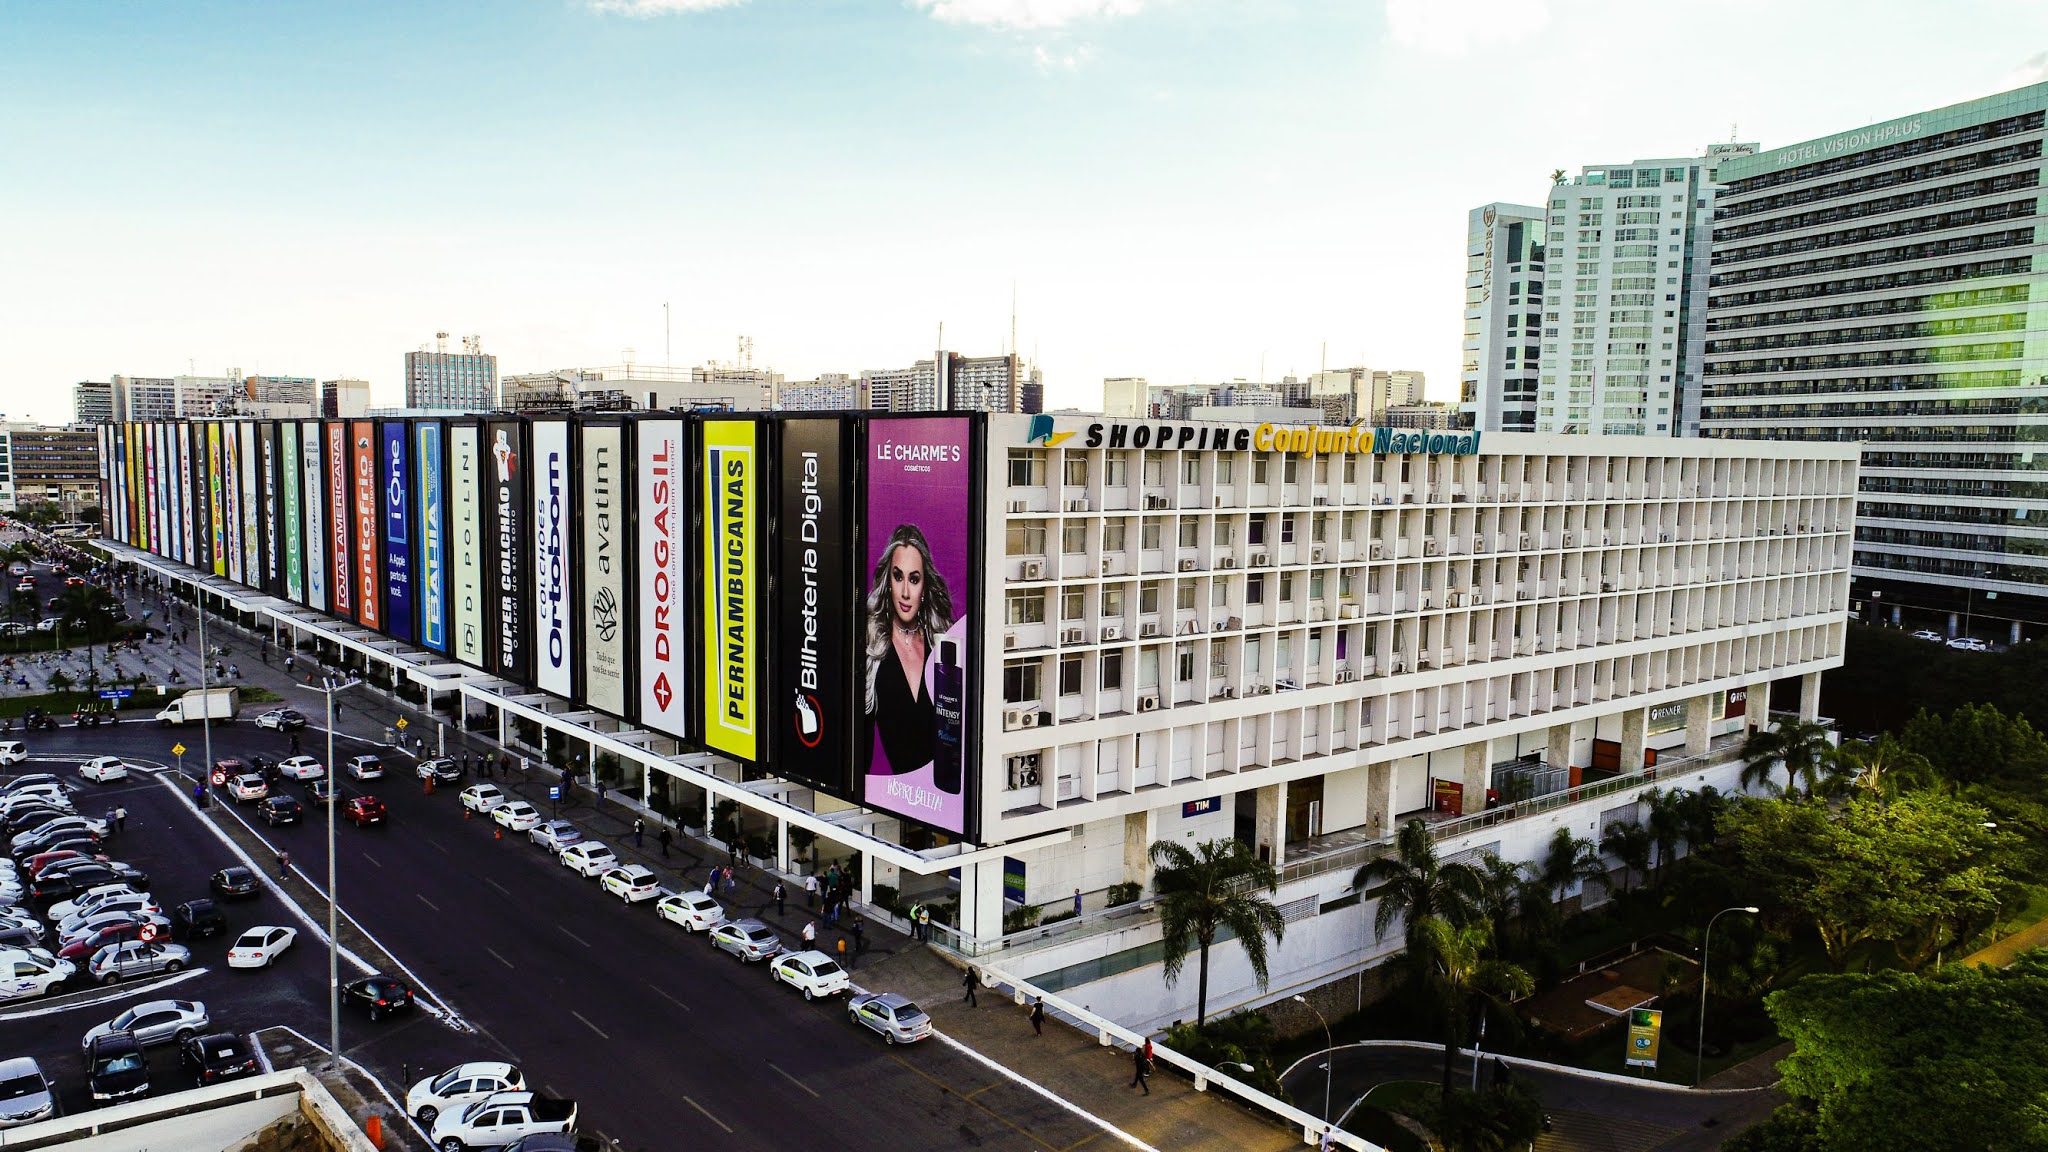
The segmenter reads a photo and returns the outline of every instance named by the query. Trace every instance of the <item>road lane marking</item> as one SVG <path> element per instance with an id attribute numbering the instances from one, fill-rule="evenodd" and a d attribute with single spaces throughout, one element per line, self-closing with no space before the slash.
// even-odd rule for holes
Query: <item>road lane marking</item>
<path id="1" fill-rule="evenodd" d="M 416 893 L 416 898 L 434 912 L 439 913 L 441 910 L 423 895 Z"/>
<path id="2" fill-rule="evenodd" d="M 934 1029 L 930 1035 L 946 1047 L 958 1052 L 1000 1076 L 1045 1099 L 1069 1113 L 1092 1123 L 1127 1147 L 1143 1152 L 1160 1152 L 1156 1148 L 1102 1117 L 1065 1099 L 1052 1090 L 1018 1073 L 952 1037 Z M 899 1056 L 895 1056 L 899 1064 L 936 1084 L 945 1085 Z M 1006 1124 L 1011 1123 L 978 1100 L 969 1100 L 970 1104 L 988 1111 Z"/>
<path id="3" fill-rule="evenodd" d="M 606 1033 L 578 1012 L 572 1010 L 572 1015 L 581 1022 L 583 1023 L 602 1039 L 608 1042 L 610 1038 Z"/>
<path id="4" fill-rule="evenodd" d="M 488 952 L 502 964 L 509 969 L 515 968 L 513 964 L 488 946 L 484 948 Z"/>
<path id="5" fill-rule="evenodd" d="M 486 882 L 506 896 L 513 895 L 504 887 L 488 877 L 486 877 Z"/>
<path id="6" fill-rule="evenodd" d="M 573 940 L 587 948 L 591 946 L 588 942 L 575 935 L 575 934 L 559 924 L 556 924 L 557 929 Z"/>
<path id="7" fill-rule="evenodd" d="M 32 1018 L 102 1005 L 147 994 L 206 974 L 211 970 L 205 965 L 145 983 L 135 984 L 122 983 L 114 985 L 88 988 L 39 1001 L 35 1007 L 0 1013 L 0 1022 Z"/>
<path id="8" fill-rule="evenodd" d="M 650 982 L 649 986 L 658 994 L 686 1012 L 692 1010 L 687 1005 L 659 986 Z"/>
<path id="9" fill-rule="evenodd" d="M 362 857 L 367 860 L 375 866 L 382 868 L 383 866 L 379 860 L 367 852 L 361 852 Z"/>
<path id="10" fill-rule="evenodd" d="M 433 838 L 429 837 L 422 837 L 428 844 L 444 854 L 450 854 L 449 849 Z"/>
<path id="11" fill-rule="evenodd" d="M 816 1098 L 822 1098 L 818 1092 L 777 1065 L 772 1061 L 767 1061 L 768 1066 L 774 1070 L 786 1080 Z"/>
<path id="12" fill-rule="evenodd" d="M 728 1134 L 733 1134 L 734 1130 L 692 1098 L 684 1095 L 683 1100 Z"/>

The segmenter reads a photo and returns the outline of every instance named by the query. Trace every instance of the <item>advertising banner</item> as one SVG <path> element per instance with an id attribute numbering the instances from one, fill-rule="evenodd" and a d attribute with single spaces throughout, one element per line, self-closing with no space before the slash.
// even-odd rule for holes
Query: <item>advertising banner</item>
<path id="1" fill-rule="evenodd" d="M 491 421 L 486 424 L 489 481 L 485 509 L 491 528 L 487 542 L 492 546 L 492 564 L 487 576 L 489 589 L 486 614 L 492 640 L 491 669 L 513 681 L 528 682 L 533 648 L 525 589 L 530 563 L 524 517 L 526 502 L 525 471 L 527 464 L 519 423 L 509 421 Z"/>
<path id="2" fill-rule="evenodd" d="M 684 553 L 689 527 L 689 505 L 683 491 L 688 479 L 684 464 L 683 422 L 675 420 L 648 420 L 635 422 L 636 466 L 634 479 L 638 540 L 637 570 L 639 719 L 643 725 L 680 737 L 688 737 L 685 655 L 687 648 Z"/>
<path id="3" fill-rule="evenodd" d="M 279 475 L 283 556 L 281 562 L 285 596 L 293 602 L 305 604 L 304 557 L 304 513 L 300 497 L 303 473 L 301 460 L 302 430 L 298 422 L 287 422 L 281 426 Z"/>
<path id="4" fill-rule="evenodd" d="M 162 516 L 159 498 L 161 487 L 158 482 L 157 424 L 151 423 L 143 426 L 142 446 L 144 461 L 144 486 L 146 518 L 146 547 L 149 552 L 163 554 Z"/>
<path id="5" fill-rule="evenodd" d="M 535 668 L 534 683 L 543 691 L 565 698 L 573 698 L 575 678 L 573 623 L 577 612 L 569 543 L 573 530 L 574 513 L 569 421 L 565 420 L 537 420 L 530 425 L 532 472 L 533 599 Z"/>
<path id="6" fill-rule="evenodd" d="M 413 601 L 411 507 L 413 481 L 406 424 L 399 420 L 381 423 L 379 455 L 381 461 L 380 490 L 384 532 L 383 573 L 385 592 L 385 633 L 408 644 L 413 640 Z"/>
<path id="7" fill-rule="evenodd" d="M 353 536 L 351 552 L 355 576 L 356 619 L 366 627 L 382 630 L 383 618 L 378 573 L 380 565 L 378 527 L 380 503 L 376 471 L 374 425 L 368 421 L 355 421 L 348 427 L 349 441 L 352 450 L 349 465 L 353 488 Z"/>
<path id="8" fill-rule="evenodd" d="M 483 552 L 484 538 L 482 522 L 483 476 L 478 424 L 451 424 L 448 429 L 450 530 L 454 541 L 450 600 L 452 609 L 455 657 L 480 669 L 486 666 L 487 656 L 484 634 Z"/>
<path id="9" fill-rule="evenodd" d="M 355 581 L 350 512 L 350 460 L 349 428 L 345 422 L 333 421 L 326 425 L 324 490 L 327 500 L 326 544 L 330 554 L 329 577 L 329 604 L 332 614 L 346 619 L 353 617 L 355 601 Z"/>
<path id="10" fill-rule="evenodd" d="M 418 490 L 419 535 L 415 556 L 416 596 L 419 603 L 419 641 L 428 648 L 445 654 L 448 650 L 447 533 L 442 427 L 438 421 L 424 420 L 414 424 L 415 447 L 414 462 L 419 477 Z"/>
<path id="11" fill-rule="evenodd" d="M 160 523 L 158 554 L 173 559 L 178 557 L 176 487 L 175 480 L 175 455 L 172 443 L 174 425 L 160 422 L 155 425 L 153 438 L 157 461 L 153 488 L 159 509 Z"/>
<path id="12" fill-rule="evenodd" d="M 1657 1066 L 1661 1041 L 1661 1010 L 1636 1008 L 1629 1011 L 1625 1060 L 1627 1066 L 1653 1068 Z"/>
<path id="13" fill-rule="evenodd" d="M 209 513 L 209 545 L 206 557 L 207 565 L 217 576 L 227 575 L 226 548 L 225 486 L 223 476 L 223 451 L 220 423 L 210 421 L 206 424 L 207 452 L 206 488 Z"/>
<path id="14" fill-rule="evenodd" d="M 857 714 L 851 633 L 845 606 L 856 600 L 849 547 L 851 457 L 847 422 L 836 419 L 798 419 L 779 424 L 776 538 L 776 623 L 773 668 L 777 684 L 769 713 L 772 753 L 778 774 L 807 780 L 842 794 L 849 793 L 853 719 Z"/>
<path id="15" fill-rule="evenodd" d="M 324 611 L 328 608 L 328 566 L 323 479 L 325 474 L 322 464 L 322 427 L 316 420 L 301 424 L 301 482 L 304 513 L 303 550 L 304 555 L 305 603 L 309 606 Z"/>
<path id="16" fill-rule="evenodd" d="M 585 701 L 590 707 L 623 717 L 628 715 L 625 652 L 622 615 L 627 593 L 624 586 L 625 556 L 620 535 L 623 530 L 623 427 L 617 424 L 584 424 L 580 434 L 580 529 L 579 568 L 581 575 L 582 634 L 581 641 Z"/>
<path id="17" fill-rule="evenodd" d="M 100 509 L 100 524 L 101 536 L 113 538 L 109 487 L 110 466 L 112 458 L 112 424 L 101 424 L 95 430 L 97 453 L 96 465 L 101 498 L 97 502 Z"/>
<path id="18" fill-rule="evenodd" d="M 256 445 L 256 428 L 253 422 L 243 421 L 236 424 L 236 436 L 240 443 L 238 479 L 241 496 L 240 503 L 243 576 L 241 580 L 247 587 L 258 587 L 261 583 L 258 516 L 258 463 Z"/>
<path id="19" fill-rule="evenodd" d="M 182 561 L 189 565 L 197 565 L 200 515 L 196 497 L 193 444 L 193 426 L 188 422 L 181 422 L 176 427 L 179 459 L 178 476 L 182 514 Z"/>
<path id="20" fill-rule="evenodd" d="M 238 584 L 246 581 L 243 546 L 243 494 L 241 475 L 243 461 L 241 437 L 237 426 L 232 423 L 221 423 L 216 425 L 220 434 L 223 452 L 222 462 L 223 510 L 225 521 L 225 575 Z"/>
<path id="21" fill-rule="evenodd" d="M 968 615 L 972 556 L 972 423 L 964 417 L 874 419 L 867 426 L 865 545 L 868 583 L 859 604 L 864 654 L 863 802 L 949 832 L 963 833 L 969 820 L 964 783 L 975 756 L 964 740 L 965 700 L 971 659 Z"/>
<path id="22" fill-rule="evenodd" d="M 207 447 L 203 427 L 188 421 L 183 424 L 184 436 L 189 449 L 190 461 L 187 478 L 190 489 L 188 504 L 192 541 L 186 563 L 203 570 L 210 569 L 211 521 L 206 472 Z"/>
<path id="23" fill-rule="evenodd" d="M 700 674 L 703 742 L 709 747 L 744 760 L 757 759 L 756 682 L 758 674 L 755 646 L 764 638 L 759 616 L 760 585 L 757 505 L 760 485 L 757 425 L 752 421 L 708 420 L 703 423 L 702 598 L 704 651 Z"/>
<path id="24" fill-rule="evenodd" d="M 283 594 L 282 559 L 279 535 L 280 497 L 277 424 L 266 421 L 257 426 L 257 437 L 259 470 L 259 553 L 263 590 L 267 595 L 277 596 Z"/>

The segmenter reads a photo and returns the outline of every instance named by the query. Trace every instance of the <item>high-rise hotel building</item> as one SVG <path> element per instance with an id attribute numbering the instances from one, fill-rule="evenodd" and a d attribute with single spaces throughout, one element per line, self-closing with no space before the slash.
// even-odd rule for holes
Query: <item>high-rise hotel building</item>
<path id="1" fill-rule="evenodd" d="M 1472 210 L 1469 215 L 1459 411 L 1466 425 L 1483 431 L 1534 431 L 1544 296 L 1544 208 L 1494 202 Z"/>
<path id="2" fill-rule="evenodd" d="M 1995 592 L 1999 616 L 2048 620 L 2048 531 L 2048 241 L 2040 219 L 2046 83 L 1727 161 L 1715 213 L 1701 433 L 1708 437 L 1863 443 L 1860 502 L 1854 564 L 1859 596 L 1889 620 L 1895 606 L 1983 612 Z"/>

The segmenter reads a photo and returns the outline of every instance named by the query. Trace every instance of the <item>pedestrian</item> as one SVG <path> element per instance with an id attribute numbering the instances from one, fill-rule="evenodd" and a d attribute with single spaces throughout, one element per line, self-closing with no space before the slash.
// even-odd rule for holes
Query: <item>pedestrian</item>
<path id="1" fill-rule="evenodd" d="M 481 778 L 486 779 L 492 779 L 492 767 L 489 756 L 485 755 L 481 760 L 478 771 Z"/>
<path id="2" fill-rule="evenodd" d="M 1029 1018 L 1036 1036 L 1042 1037 L 1042 1028 L 1045 1017 L 1045 1013 L 1042 996 L 1036 998 Z"/>
<path id="3" fill-rule="evenodd" d="M 724 884 L 725 890 L 729 893 L 733 892 L 736 888 L 735 869 L 729 865 L 724 870 Z"/>
<path id="4" fill-rule="evenodd" d="M 658 832 L 658 840 L 663 858 L 668 858 L 670 854 L 670 847 L 673 837 L 671 830 L 666 825 Z"/>
<path id="5" fill-rule="evenodd" d="M 124 806 L 117 806 L 113 812 L 115 827 L 117 832 L 125 831 L 125 823 L 128 813 Z"/>
<path id="6" fill-rule="evenodd" d="M 636 817 L 633 827 L 633 834 L 636 848 L 640 848 L 644 847 L 644 824 L 642 819 Z"/>
<path id="7" fill-rule="evenodd" d="M 718 870 L 714 869 L 711 874 L 704 888 L 704 894 L 707 896 L 713 896 L 716 890 L 719 878 L 718 874 Z"/>
<path id="8" fill-rule="evenodd" d="M 785 886 L 779 879 L 773 887 L 773 897 L 779 917 L 785 913 Z"/>
<path id="9" fill-rule="evenodd" d="M 301 751 L 301 738 L 297 733 L 293 733 L 290 738 L 290 747 L 292 755 L 298 755 Z"/>
<path id="10" fill-rule="evenodd" d="M 1151 1065 L 1146 1053 L 1147 1046 L 1134 1048 L 1134 1078 L 1130 1087 L 1143 1087 L 1145 1095 L 1150 1095 L 1149 1080 L 1151 1072 Z"/>
<path id="11" fill-rule="evenodd" d="M 284 660 L 284 669 L 288 675 L 294 670 L 295 662 L 295 656 L 287 655 Z"/>
<path id="12" fill-rule="evenodd" d="M 825 885 L 828 891 L 837 889 L 839 885 L 839 871 L 837 865 L 833 864 L 828 869 L 825 882 Z"/>
<path id="13" fill-rule="evenodd" d="M 1081 889 L 1075 887 L 1073 897 L 1073 905 L 1074 913 L 1077 917 L 1082 913 L 1083 907 L 1083 897 Z"/>
<path id="14" fill-rule="evenodd" d="M 596 801 L 600 805 L 604 802 L 606 790 L 606 783 L 601 779 L 596 782 Z"/>
<path id="15" fill-rule="evenodd" d="M 932 940 L 931 915 L 929 906 L 920 907 L 919 918 L 919 927 L 924 941 L 928 943 Z"/>
<path id="16" fill-rule="evenodd" d="M 911 927 L 913 940 L 921 940 L 922 936 L 918 924 L 918 918 L 922 908 L 922 903 L 913 903 L 908 910 L 908 917 Z"/>
<path id="17" fill-rule="evenodd" d="M 805 884 L 807 907 L 812 910 L 816 910 L 818 901 L 820 887 L 817 875 L 813 872 L 807 875 Z"/>
<path id="18" fill-rule="evenodd" d="M 813 919 L 808 921 L 802 930 L 801 936 L 805 951 L 814 949 L 817 933 L 817 921 Z"/>
<path id="19" fill-rule="evenodd" d="M 836 949 L 841 967 L 850 971 L 853 967 L 850 957 L 846 937 L 841 935 L 836 942 Z"/>
<path id="20" fill-rule="evenodd" d="M 856 914 L 852 920 L 851 931 L 854 943 L 853 951 L 857 954 L 866 951 L 866 944 L 864 932 L 864 922 L 862 917 Z"/>
<path id="21" fill-rule="evenodd" d="M 116 811 L 113 807 L 109 807 L 105 812 L 104 823 L 107 830 L 107 835 L 111 835 L 119 831 L 116 817 Z"/>
<path id="22" fill-rule="evenodd" d="M 511 770 L 511 759 L 509 754 L 502 754 L 499 761 L 499 766 L 503 774 L 508 777 Z"/>
<path id="23" fill-rule="evenodd" d="M 290 853 L 286 850 L 279 850 L 277 856 L 280 880 L 287 878 L 290 865 Z"/>
<path id="24" fill-rule="evenodd" d="M 963 986 L 966 991 L 962 1001 L 971 1007 L 978 1007 L 977 990 L 979 981 L 973 968 L 969 965 L 963 976 Z"/>

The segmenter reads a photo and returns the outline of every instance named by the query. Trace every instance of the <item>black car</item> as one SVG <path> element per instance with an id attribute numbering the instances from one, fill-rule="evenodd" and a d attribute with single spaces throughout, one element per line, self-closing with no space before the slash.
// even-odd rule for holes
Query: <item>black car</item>
<path id="1" fill-rule="evenodd" d="M 45 906 L 72 898 L 96 887 L 120 883 L 138 892 L 149 891 L 148 876 L 120 863 L 103 864 L 96 862 L 56 875 L 40 877 L 26 893 L 31 901 Z"/>
<path id="2" fill-rule="evenodd" d="M 109 864 L 111 859 L 97 854 L 77 854 L 48 862 L 31 874 L 31 880 L 38 880 L 58 876 L 80 867 Z"/>
<path id="3" fill-rule="evenodd" d="M 33 804 L 19 807 L 10 812 L 0 826 L 11 840 L 13 836 L 40 826 L 48 821 L 77 814 L 73 811 L 51 804 Z"/>
<path id="4" fill-rule="evenodd" d="M 193 1071 L 198 1087 L 255 1074 L 259 1071 L 259 1065 L 248 1043 L 233 1033 L 215 1033 L 191 1038 L 180 1045 L 180 1066 Z"/>
<path id="5" fill-rule="evenodd" d="M 383 974 L 374 974 L 344 985 L 342 989 L 342 1001 L 359 1010 L 365 1011 L 373 1022 L 385 1014 L 410 1010 L 413 1006 L 413 994 L 409 987 L 397 979 Z"/>
<path id="6" fill-rule="evenodd" d="M 202 938 L 224 933 L 227 929 L 227 920 L 225 914 L 213 900 L 201 898 L 188 901 L 175 906 L 171 913 L 174 935 L 184 939 Z"/>
<path id="7" fill-rule="evenodd" d="M 256 873 L 249 868 L 238 866 L 233 866 L 219 870 L 209 880 L 210 888 L 216 895 L 225 899 L 249 898 L 260 894 L 261 882 Z"/>
<path id="8" fill-rule="evenodd" d="M 274 827 L 279 825 L 300 823 L 304 816 L 304 807 L 296 797 L 275 795 L 265 799 L 259 803 L 257 811 L 267 824 Z"/>
<path id="9" fill-rule="evenodd" d="M 62 848 L 71 848 L 78 851 L 89 851 L 76 845 L 80 843 L 88 845 L 92 854 L 96 854 L 102 845 L 100 838 L 81 828 L 73 826 L 53 830 L 22 844 L 11 854 L 17 863 L 30 857 Z"/>
<path id="10" fill-rule="evenodd" d="M 86 1047 L 85 1058 L 88 1074 L 88 1085 L 93 1101 L 106 1101 L 146 1095 L 149 1091 L 148 1066 L 142 1047 L 131 1031 L 116 1031 L 94 1037 Z"/>

